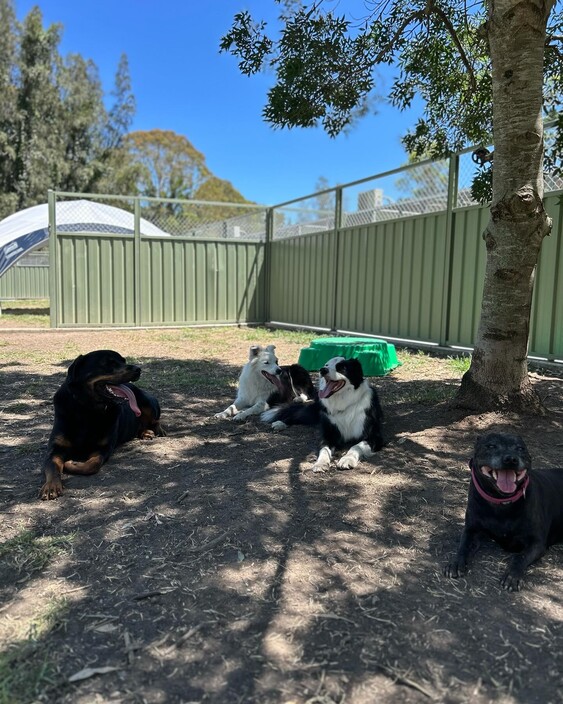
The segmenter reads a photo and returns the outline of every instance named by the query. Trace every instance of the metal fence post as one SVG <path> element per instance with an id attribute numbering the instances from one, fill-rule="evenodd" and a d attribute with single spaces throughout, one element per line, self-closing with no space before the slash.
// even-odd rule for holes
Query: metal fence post
<path id="1" fill-rule="evenodd" d="M 134 325 L 138 328 L 141 324 L 142 314 L 141 299 L 141 248 L 140 209 L 140 201 L 138 197 L 134 197 L 134 248 L 133 252 L 134 268 Z"/>
<path id="2" fill-rule="evenodd" d="M 338 288 L 338 259 L 339 255 L 342 221 L 342 215 L 343 191 L 342 187 L 335 188 L 335 219 L 334 223 L 335 233 L 335 243 L 333 251 L 333 298 L 331 331 L 334 332 L 338 329 L 338 297 L 339 293 Z"/>
<path id="3" fill-rule="evenodd" d="M 48 217 L 49 223 L 48 227 L 49 235 L 49 291 L 50 303 L 49 307 L 50 313 L 50 328 L 58 328 L 59 287 L 58 276 L 59 271 L 58 260 L 57 232 L 56 225 L 56 192 L 50 189 L 48 191 Z"/>
<path id="4" fill-rule="evenodd" d="M 447 346 L 449 335 L 451 292 L 452 260 L 455 222 L 455 217 L 454 210 L 457 206 L 459 163 L 459 153 L 449 155 L 448 184 L 444 251 L 443 289 L 441 306 L 442 306 L 439 342 L 440 346 Z"/>
<path id="5" fill-rule="evenodd" d="M 266 210 L 265 225 L 264 263 L 264 312 L 264 323 L 271 322 L 270 306 L 271 284 L 271 251 L 274 232 L 274 208 L 271 207 Z"/>

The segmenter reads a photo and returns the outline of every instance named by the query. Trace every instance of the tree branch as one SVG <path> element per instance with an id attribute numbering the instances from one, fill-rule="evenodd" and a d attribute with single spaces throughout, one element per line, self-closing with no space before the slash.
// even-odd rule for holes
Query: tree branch
<path id="1" fill-rule="evenodd" d="M 474 91 L 477 91 L 477 85 L 473 68 L 471 65 L 463 47 L 451 22 L 442 9 L 432 4 L 430 9 L 441 19 L 459 52 L 461 60 L 465 67 L 468 73 L 471 86 Z"/>

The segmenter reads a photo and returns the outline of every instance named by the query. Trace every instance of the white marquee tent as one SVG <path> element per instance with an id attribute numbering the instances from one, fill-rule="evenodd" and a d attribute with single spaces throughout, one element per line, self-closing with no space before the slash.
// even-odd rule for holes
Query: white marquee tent
<path id="1" fill-rule="evenodd" d="M 49 236 L 48 204 L 40 204 L 15 213 L 0 221 L 0 276 L 23 256 L 47 243 Z M 104 232 L 122 234 L 134 234 L 134 215 L 123 209 L 88 200 L 73 200 L 56 202 L 56 224 L 58 232 Z M 147 236 L 160 236 L 169 237 L 170 235 L 141 217 L 140 226 L 141 234 Z"/>

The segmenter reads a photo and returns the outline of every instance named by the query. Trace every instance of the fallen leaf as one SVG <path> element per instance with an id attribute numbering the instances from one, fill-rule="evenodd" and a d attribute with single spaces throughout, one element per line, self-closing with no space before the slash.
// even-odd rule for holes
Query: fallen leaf
<path id="1" fill-rule="evenodd" d="M 111 624 L 102 624 L 93 628 L 94 631 L 104 633 L 110 633 L 115 631 L 118 630 L 118 626 Z"/>
<path id="2" fill-rule="evenodd" d="M 100 674 L 105 674 L 116 671 L 120 668 L 110 666 L 106 666 L 102 667 L 92 668 L 88 667 L 83 669 L 71 676 L 68 680 L 70 682 L 75 682 L 87 679 L 95 675 Z"/>

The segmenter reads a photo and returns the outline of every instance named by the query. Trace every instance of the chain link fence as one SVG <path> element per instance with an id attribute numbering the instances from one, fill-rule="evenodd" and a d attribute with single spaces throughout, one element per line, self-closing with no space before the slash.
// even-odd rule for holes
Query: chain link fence
<path id="1" fill-rule="evenodd" d="M 266 237 L 266 207 L 249 204 L 216 203 L 201 201 L 184 201 L 168 199 L 146 199 L 121 196 L 117 197 L 89 195 L 78 199 L 75 194 L 57 193 L 56 224 L 58 232 L 103 232 L 126 235 L 135 233 L 135 204 L 138 202 L 140 235 L 147 237 L 187 237 L 201 239 L 223 239 L 246 240 L 262 242 Z"/>
<path id="2" fill-rule="evenodd" d="M 336 200 L 335 191 L 332 189 L 293 201 L 289 204 L 275 207 L 273 221 L 273 239 L 276 240 L 329 231 L 335 228 L 335 206 Z"/>

